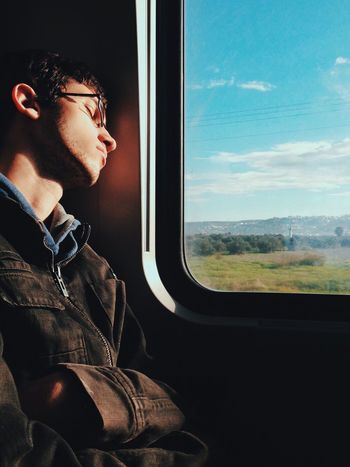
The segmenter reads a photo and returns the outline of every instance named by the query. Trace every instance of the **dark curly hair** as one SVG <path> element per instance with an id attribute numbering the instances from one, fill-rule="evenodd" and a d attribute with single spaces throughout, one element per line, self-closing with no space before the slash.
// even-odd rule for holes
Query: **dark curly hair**
<path id="1" fill-rule="evenodd" d="M 0 146 L 6 136 L 6 133 L 11 124 L 12 119 L 15 113 L 15 108 L 11 99 L 11 94 L 13 86 L 19 83 L 23 82 L 31 86 L 37 94 L 40 101 L 43 105 L 54 105 L 59 95 L 59 91 L 64 87 L 69 80 L 73 79 L 80 83 L 84 84 L 93 89 L 97 93 L 101 94 L 104 101 L 106 101 L 102 87 L 100 83 L 86 64 L 63 56 L 57 52 L 35 49 L 18 51 L 6 53 L 0 57 L 1 70 L 0 75 Z"/>

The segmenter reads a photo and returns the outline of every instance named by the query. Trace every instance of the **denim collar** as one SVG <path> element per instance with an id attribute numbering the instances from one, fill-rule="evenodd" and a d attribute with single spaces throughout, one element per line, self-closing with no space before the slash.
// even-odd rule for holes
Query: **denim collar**
<path id="1" fill-rule="evenodd" d="M 79 247 L 77 240 L 74 236 L 74 232 L 81 223 L 71 215 L 67 214 L 62 206 L 59 203 L 54 209 L 50 229 L 46 227 L 45 223 L 38 218 L 30 204 L 21 192 L 17 188 L 7 177 L 0 173 L 0 196 L 12 199 L 18 203 L 21 207 L 40 227 L 44 235 L 44 243 L 54 254 L 60 261 L 68 259 L 74 255 L 78 251 Z"/>

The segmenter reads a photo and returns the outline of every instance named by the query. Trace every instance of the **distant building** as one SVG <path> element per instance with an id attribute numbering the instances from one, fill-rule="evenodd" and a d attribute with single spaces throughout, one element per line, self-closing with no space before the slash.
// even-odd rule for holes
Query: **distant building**
<path id="1" fill-rule="evenodd" d="M 289 233 L 288 250 L 290 251 L 294 251 L 295 249 L 295 240 L 293 236 L 293 231 L 292 222 L 290 222 L 289 227 Z"/>

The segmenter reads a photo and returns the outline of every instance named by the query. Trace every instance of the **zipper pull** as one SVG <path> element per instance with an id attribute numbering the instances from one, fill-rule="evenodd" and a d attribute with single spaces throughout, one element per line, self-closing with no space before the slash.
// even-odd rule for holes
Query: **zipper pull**
<path id="1" fill-rule="evenodd" d="M 109 267 L 110 271 L 113 277 L 117 282 L 118 280 L 118 279 L 117 275 L 116 275 L 110 265 Z"/>
<path id="2" fill-rule="evenodd" d="M 56 270 L 54 270 L 54 273 L 57 280 L 57 282 L 61 291 L 63 295 L 67 298 L 69 297 L 68 291 L 67 290 L 63 279 L 61 274 L 61 270 L 59 266 L 57 264 L 56 266 Z"/>

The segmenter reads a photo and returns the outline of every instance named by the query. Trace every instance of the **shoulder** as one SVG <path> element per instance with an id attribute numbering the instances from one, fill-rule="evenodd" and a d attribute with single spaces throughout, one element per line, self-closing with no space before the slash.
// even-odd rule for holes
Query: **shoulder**
<path id="1" fill-rule="evenodd" d="M 97 275 L 106 279 L 114 279 L 119 281 L 117 277 L 109 263 L 105 258 L 97 253 L 89 244 L 85 244 L 78 256 L 77 261 L 79 262 L 79 266 L 87 273 L 95 276 Z"/>
<path id="2" fill-rule="evenodd" d="M 0 255 L 7 254 L 5 253 L 10 253 L 16 255 L 16 256 L 20 256 L 14 246 L 0 233 Z"/>

